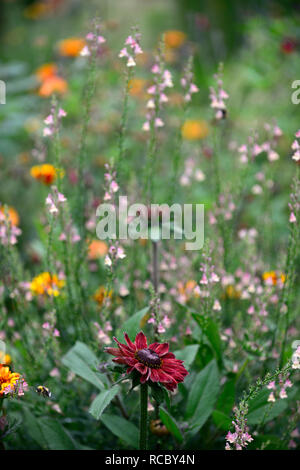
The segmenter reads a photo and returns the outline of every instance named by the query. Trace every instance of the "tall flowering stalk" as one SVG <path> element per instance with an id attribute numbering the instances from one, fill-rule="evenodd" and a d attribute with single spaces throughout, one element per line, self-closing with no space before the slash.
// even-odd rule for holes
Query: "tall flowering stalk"
<path id="1" fill-rule="evenodd" d="M 214 149 L 212 158 L 213 168 L 213 173 L 215 181 L 215 195 L 217 208 L 222 211 L 222 202 L 224 198 L 222 194 L 222 188 L 220 174 L 220 162 L 219 160 L 221 152 L 222 138 L 222 132 L 223 126 L 219 125 L 227 118 L 227 110 L 226 101 L 229 97 L 229 96 L 223 87 L 223 66 L 222 62 L 219 66 L 218 73 L 214 76 L 216 83 L 216 88 L 210 86 L 210 98 L 211 102 L 210 106 L 214 112 L 214 116 L 213 145 Z M 227 272 L 229 265 L 228 242 L 229 237 L 226 222 L 223 216 L 219 216 L 218 221 L 223 242 L 223 249 L 224 267 Z M 219 132 L 217 137 L 217 128 Z"/>
<path id="2" fill-rule="evenodd" d="M 296 260 L 298 259 L 299 251 L 300 230 L 300 226 L 299 222 L 300 218 L 300 190 L 299 165 L 297 165 L 296 174 L 293 180 L 289 206 L 290 212 L 289 220 L 290 230 L 287 255 L 285 269 L 286 281 L 282 290 L 281 298 L 278 307 L 276 324 L 278 324 L 281 313 L 284 315 L 284 321 L 283 332 L 281 338 L 281 347 L 280 364 L 283 364 L 287 338 L 287 333 L 289 325 L 291 305 L 293 297 L 296 275 Z M 292 149 L 294 152 L 292 158 L 297 162 L 299 150 L 298 146 L 294 145 L 297 140 L 292 144 Z M 300 129 L 296 134 L 296 138 L 300 138 Z M 278 325 L 274 334 L 274 339 L 277 332 Z"/>
<path id="3" fill-rule="evenodd" d="M 221 192 L 220 174 L 219 161 L 219 155 L 221 147 L 221 134 L 219 137 L 219 141 L 217 142 L 216 130 L 220 126 L 216 126 L 220 123 L 227 117 L 227 113 L 226 100 L 230 97 L 227 93 L 223 88 L 223 64 L 221 63 L 218 70 L 217 74 L 215 74 L 214 78 L 216 82 L 216 90 L 214 87 L 210 87 L 210 106 L 214 112 L 214 131 L 213 135 L 214 139 L 214 151 L 212 159 L 214 164 L 215 186 L 216 200 L 218 201 L 219 196 Z"/>
<path id="4" fill-rule="evenodd" d="M 107 278 L 105 292 L 104 304 L 102 312 L 102 319 L 103 321 L 107 320 L 108 307 L 110 300 L 109 292 L 111 292 L 112 286 L 115 276 L 115 269 L 116 269 L 118 260 L 123 260 L 126 256 L 125 251 L 118 241 L 109 238 L 108 241 L 109 249 L 108 247 L 108 252 L 105 257 L 104 263 L 107 269 Z M 105 166 L 106 172 L 104 176 L 105 180 L 104 191 L 105 189 L 104 200 L 105 202 L 109 202 L 115 209 L 115 213 L 117 213 L 116 194 L 119 190 L 119 186 L 117 182 L 117 175 L 116 171 L 112 165 L 106 164 Z"/>
<path id="5" fill-rule="evenodd" d="M 92 99 L 94 95 L 96 87 L 97 69 L 97 58 L 99 49 L 106 40 L 101 33 L 101 26 L 96 19 L 94 23 L 93 31 L 88 33 L 86 37 L 88 44 L 81 52 L 82 56 L 87 58 L 89 62 L 87 72 L 87 79 L 84 88 L 82 103 L 83 101 L 83 110 L 82 125 L 78 157 L 78 179 L 77 204 L 76 210 L 80 229 L 80 234 L 83 241 L 85 238 L 84 211 L 85 207 L 85 196 L 86 192 L 84 186 L 84 173 L 86 162 L 86 141 L 91 112 Z M 80 265 L 82 258 L 80 257 L 79 265 Z"/>
<path id="6" fill-rule="evenodd" d="M 225 450 L 241 450 L 246 447 L 249 443 L 253 441 L 253 437 L 249 434 L 249 430 L 247 424 L 247 415 L 249 407 L 249 402 L 256 397 L 260 390 L 264 387 L 268 385 L 278 377 L 287 374 L 291 369 L 293 363 L 289 362 L 283 368 L 275 370 L 273 374 L 268 373 L 263 379 L 258 379 L 254 385 L 250 386 L 248 391 L 244 393 L 243 397 L 234 409 L 234 418 L 232 422 L 234 428 L 234 432 L 229 431 L 226 436 L 226 443 Z"/>
<path id="7" fill-rule="evenodd" d="M 127 124 L 128 108 L 128 101 L 131 81 L 134 75 L 134 69 L 136 65 L 136 57 L 143 53 L 142 49 L 140 45 L 141 35 L 135 26 L 132 30 L 132 34 L 126 38 L 124 46 L 119 53 L 119 58 L 126 58 L 125 79 L 125 85 L 123 97 L 123 102 L 121 120 L 119 132 L 118 145 L 119 149 L 117 158 L 115 163 L 120 177 L 121 179 L 126 165 L 124 165 L 125 149 L 124 143 Z"/>
<path id="8" fill-rule="evenodd" d="M 182 137 L 182 126 L 185 120 L 188 109 L 192 99 L 192 95 L 200 91 L 194 82 L 194 75 L 192 70 L 193 62 L 193 57 L 191 56 L 188 60 L 186 67 L 184 68 L 183 75 L 180 81 L 184 97 L 183 100 L 182 113 L 182 117 L 180 125 L 178 129 L 176 139 L 174 151 L 173 161 L 173 170 L 170 193 L 170 203 L 172 203 L 177 185 L 179 169 L 181 153 Z"/>
<path id="9" fill-rule="evenodd" d="M 150 133 L 148 145 L 147 157 L 145 168 L 145 185 L 147 189 L 149 202 L 152 198 L 154 189 L 154 180 L 153 175 L 156 175 L 157 130 L 165 125 L 161 117 L 162 105 L 168 102 L 168 98 L 166 94 L 166 88 L 173 88 L 173 84 L 171 72 L 165 67 L 163 48 L 163 44 L 161 43 L 158 49 L 158 53 L 155 58 L 155 62 L 151 69 L 153 76 L 153 84 L 148 88 L 147 93 L 151 96 L 146 105 L 147 109 L 146 120 L 143 125 L 143 130 Z"/>

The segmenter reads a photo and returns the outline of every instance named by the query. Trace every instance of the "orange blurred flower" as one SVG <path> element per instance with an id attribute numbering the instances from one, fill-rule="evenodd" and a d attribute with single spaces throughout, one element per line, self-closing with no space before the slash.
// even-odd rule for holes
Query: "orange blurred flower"
<path id="1" fill-rule="evenodd" d="M 134 78 L 130 80 L 128 86 L 130 96 L 141 97 L 144 95 L 147 81 L 145 79 L 139 78 Z"/>
<path id="2" fill-rule="evenodd" d="M 40 81 L 43 82 L 48 79 L 53 77 L 57 76 L 58 67 L 57 66 L 55 63 L 46 63 L 42 65 L 35 71 L 35 74 Z"/>
<path id="3" fill-rule="evenodd" d="M 207 124 L 205 121 L 197 120 L 188 120 L 184 122 L 184 123 L 181 130 L 183 139 L 190 140 L 199 140 L 205 138 L 209 133 L 209 129 Z"/>
<path id="4" fill-rule="evenodd" d="M 173 48 L 178 48 L 182 46 L 186 40 L 186 35 L 184 32 L 177 30 L 169 30 L 164 33 L 164 40 L 166 47 Z"/>
<path id="5" fill-rule="evenodd" d="M 0 396 L 2 396 L 3 395 L 6 388 L 11 387 L 13 388 L 16 387 L 20 378 L 20 374 L 18 373 L 12 373 L 9 368 L 4 365 L 5 364 L 0 364 Z"/>
<path id="6" fill-rule="evenodd" d="M 12 207 L 9 207 L 7 208 L 8 212 L 8 218 L 10 222 L 13 226 L 17 226 L 19 223 L 19 216 L 16 210 Z M 5 214 L 5 210 L 4 206 L 0 206 L 0 212 L 3 214 Z"/>
<path id="7" fill-rule="evenodd" d="M 100 307 L 108 296 L 110 299 L 112 296 L 112 290 L 108 292 L 106 288 L 104 286 L 100 286 L 96 291 L 94 295 L 93 294 L 93 299 L 97 302 Z"/>
<path id="8" fill-rule="evenodd" d="M 39 1 L 41 2 L 35 2 L 31 5 L 24 9 L 24 16 L 29 19 L 36 20 L 48 14 L 50 10 L 49 5 L 48 6 L 46 2 Z"/>
<path id="9" fill-rule="evenodd" d="M 10 365 L 12 361 L 11 356 L 0 350 L 0 364 L 5 365 Z"/>
<path id="10" fill-rule="evenodd" d="M 70 57 L 75 57 L 79 56 L 79 55 L 86 43 L 83 39 L 73 37 L 75 38 L 68 38 L 63 40 L 59 42 L 58 46 L 59 54 L 63 56 Z"/>
<path id="11" fill-rule="evenodd" d="M 106 243 L 104 241 L 100 240 L 94 240 L 89 244 L 88 251 L 88 259 L 93 260 L 97 259 L 106 255 L 108 251 L 108 247 Z"/>
<path id="12" fill-rule="evenodd" d="M 31 176 L 36 179 L 41 181 L 44 184 L 49 185 L 53 183 L 59 174 L 60 178 L 61 177 L 63 176 L 63 172 L 54 167 L 53 165 L 49 164 L 43 164 L 41 165 L 33 166 L 30 171 Z"/>
<path id="13" fill-rule="evenodd" d="M 43 82 L 38 91 L 38 94 L 42 97 L 48 97 L 55 93 L 63 94 L 67 92 L 68 88 L 68 85 L 66 81 L 61 77 L 55 75 L 48 78 Z"/>

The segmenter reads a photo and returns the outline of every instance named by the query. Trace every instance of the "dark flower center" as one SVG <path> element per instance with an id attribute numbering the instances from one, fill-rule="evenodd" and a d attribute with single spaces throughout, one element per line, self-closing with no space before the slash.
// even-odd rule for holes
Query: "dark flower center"
<path id="1" fill-rule="evenodd" d="M 160 368 L 161 364 L 161 359 L 157 353 L 156 354 L 153 350 L 146 348 L 136 352 L 136 358 L 142 363 L 147 366 L 151 368 Z"/>

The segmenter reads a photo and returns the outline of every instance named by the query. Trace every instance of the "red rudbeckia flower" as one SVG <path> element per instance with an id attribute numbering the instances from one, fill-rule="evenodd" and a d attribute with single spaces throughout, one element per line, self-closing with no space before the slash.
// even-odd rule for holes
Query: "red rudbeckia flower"
<path id="1" fill-rule="evenodd" d="M 127 373 L 129 374 L 136 369 L 141 375 L 140 381 L 143 383 L 150 380 L 153 382 L 159 382 L 169 390 L 173 391 L 177 388 L 177 384 L 183 381 L 188 372 L 183 365 L 183 361 L 176 359 L 173 353 L 169 352 L 169 343 L 153 343 L 148 346 L 146 336 L 141 332 L 137 334 L 134 342 L 131 341 L 127 333 L 123 333 L 127 344 L 121 344 L 114 336 L 114 340 L 117 342 L 118 348 L 107 347 L 105 351 L 117 357 L 113 361 L 119 364 L 128 365 Z"/>

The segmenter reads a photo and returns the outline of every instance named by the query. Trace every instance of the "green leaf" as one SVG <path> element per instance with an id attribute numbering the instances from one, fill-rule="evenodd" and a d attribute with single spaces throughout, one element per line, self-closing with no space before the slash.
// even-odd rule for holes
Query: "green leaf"
<path id="1" fill-rule="evenodd" d="M 223 412 L 223 413 L 230 414 L 233 408 L 235 401 L 235 379 L 232 379 L 225 382 L 222 391 L 217 401 L 216 408 L 217 409 Z"/>
<path id="2" fill-rule="evenodd" d="M 231 379 L 226 382 L 223 387 L 222 391 L 217 400 L 216 408 L 213 412 L 212 416 L 216 426 L 224 430 L 226 430 L 230 427 L 232 419 L 231 414 L 235 401 L 235 379 Z"/>
<path id="3" fill-rule="evenodd" d="M 159 411 L 161 421 L 163 422 L 166 427 L 175 438 L 177 441 L 182 442 L 183 440 L 183 436 L 180 429 L 177 424 L 173 417 L 168 413 L 168 411 L 161 407 Z"/>
<path id="4" fill-rule="evenodd" d="M 114 435 L 118 437 L 131 447 L 137 449 L 139 446 L 139 431 L 137 427 L 133 423 L 122 418 L 114 415 L 110 415 L 106 413 L 101 416 L 100 420 Z"/>
<path id="5" fill-rule="evenodd" d="M 89 410 L 93 417 L 98 420 L 102 414 L 105 409 L 113 399 L 118 393 L 119 392 L 119 388 L 116 384 L 116 386 L 114 386 L 110 389 L 102 392 L 94 399 Z"/>
<path id="6" fill-rule="evenodd" d="M 186 417 L 191 423 L 191 429 L 193 433 L 198 432 L 204 424 L 212 412 L 216 401 L 220 386 L 219 381 L 219 375 L 217 365 L 215 360 L 212 360 L 195 378 L 188 396 L 186 413 Z"/>
<path id="7" fill-rule="evenodd" d="M 122 328 L 125 333 L 126 331 L 128 335 L 133 342 L 137 334 L 141 329 L 141 321 L 148 311 L 150 307 L 146 307 L 144 308 L 133 315 L 127 320 L 124 323 Z"/>
<path id="8" fill-rule="evenodd" d="M 150 391 L 153 397 L 158 404 L 162 404 L 165 400 L 165 394 L 164 389 L 163 387 L 159 385 L 159 383 L 149 381 L 149 383 Z"/>
<path id="9" fill-rule="evenodd" d="M 27 407 L 23 407 L 24 420 L 24 424 L 26 428 L 26 429 L 31 437 L 42 449 L 46 449 L 47 447 L 47 443 L 41 431 L 40 425 L 38 420 L 33 414 Z"/>
<path id="10" fill-rule="evenodd" d="M 97 363 L 97 358 L 89 348 L 83 343 L 77 342 L 74 347 L 70 349 L 66 355 L 62 359 L 62 363 L 77 375 L 96 386 L 99 390 L 104 390 L 104 383 L 100 380 L 101 373 L 95 373 L 90 367 L 96 367 Z M 103 376 L 104 380 L 107 379 Z"/>
<path id="11" fill-rule="evenodd" d="M 45 417 L 38 419 L 39 426 L 42 434 L 47 444 L 48 449 L 53 450 L 76 450 L 77 448 L 75 442 L 67 430 L 61 425 L 59 421 Z"/>
<path id="12" fill-rule="evenodd" d="M 219 364 L 222 364 L 222 343 L 219 332 L 218 325 L 210 318 L 204 318 L 203 315 L 196 313 L 192 313 L 192 315 L 195 320 L 199 325 L 207 338 L 213 349 L 216 358 Z"/>
<path id="13" fill-rule="evenodd" d="M 214 410 L 212 414 L 212 417 L 216 426 L 221 429 L 226 431 L 226 430 L 230 429 L 232 422 L 232 418 L 226 414 L 219 410 Z"/>
<path id="14" fill-rule="evenodd" d="M 262 423 L 266 423 L 272 420 L 277 417 L 281 414 L 287 409 L 288 405 L 287 400 L 283 399 L 279 399 L 274 403 L 268 403 L 252 412 L 247 415 L 247 421 L 249 425 L 254 425 Z"/>
<path id="15" fill-rule="evenodd" d="M 175 351 L 174 353 L 177 359 L 183 360 L 184 362 L 185 367 L 189 368 L 193 362 L 196 356 L 199 349 L 199 344 L 194 344 L 196 345 L 189 345 L 184 348 L 181 350 Z"/>

